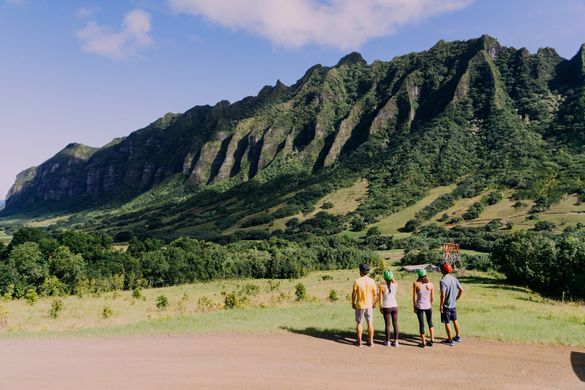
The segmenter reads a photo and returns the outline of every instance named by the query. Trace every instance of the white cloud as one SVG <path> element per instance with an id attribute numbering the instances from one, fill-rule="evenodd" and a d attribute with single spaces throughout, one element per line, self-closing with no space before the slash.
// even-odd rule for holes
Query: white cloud
<path id="1" fill-rule="evenodd" d="M 99 25 L 93 21 L 88 22 L 86 26 L 77 32 L 77 37 L 84 51 L 108 57 L 114 59 L 122 59 L 131 56 L 140 50 L 151 46 L 153 42 L 150 32 L 151 28 L 151 15 L 146 11 L 139 9 L 134 9 L 125 15 L 121 31 L 115 31 Z"/>
<path id="2" fill-rule="evenodd" d="M 418 22 L 427 18 L 447 12 L 456 11 L 469 5 L 475 0 L 296 0 L 167 0 L 171 9 L 177 12 L 206 17 L 213 22 L 232 29 L 248 31 L 270 39 L 274 44 L 291 47 L 298 47 L 310 44 L 315 44 L 335 47 L 344 50 L 356 48 L 372 38 L 390 35 L 402 26 Z"/>

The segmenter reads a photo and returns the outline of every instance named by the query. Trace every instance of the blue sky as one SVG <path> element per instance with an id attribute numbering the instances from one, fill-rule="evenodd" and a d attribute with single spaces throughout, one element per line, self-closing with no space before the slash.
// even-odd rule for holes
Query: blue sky
<path id="1" fill-rule="evenodd" d="M 534 51 L 540 47 L 554 47 L 565 58 L 573 56 L 585 39 L 585 0 L 212 0 L 122 0 L 108 1 L 0 0 L 0 187 L 1 200 L 19 171 L 41 163 L 72 141 L 99 146 L 142 127 L 168 112 L 182 112 L 197 104 L 212 104 L 223 99 L 233 101 L 258 92 L 265 84 L 274 84 L 278 78 L 291 85 L 313 64 L 333 65 L 344 55 L 353 50 L 360 51 L 366 60 L 389 60 L 397 55 L 427 49 L 440 39 L 451 40 L 467 39 L 487 34 L 497 37 L 501 44 Z"/>

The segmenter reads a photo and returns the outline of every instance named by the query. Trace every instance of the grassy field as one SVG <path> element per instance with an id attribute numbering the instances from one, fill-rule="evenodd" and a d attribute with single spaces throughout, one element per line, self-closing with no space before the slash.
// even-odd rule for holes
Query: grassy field
<path id="1" fill-rule="evenodd" d="M 401 233 L 397 230 L 404 226 L 408 220 L 413 219 L 418 211 L 430 204 L 440 196 L 450 192 L 455 188 L 454 184 L 449 186 L 437 187 L 430 191 L 428 195 L 413 205 L 388 216 L 370 226 L 374 227 L 378 227 L 383 234 L 390 234 L 395 235 Z"/>
<path id="2" fill-rule="evenodd" d="M 165 288 L 144 290 L 142 298 L 133 298 L 131 292 L 117 292 L 94 296 L 61 298 L 65 307 L 56 320 L 49 318 L 48 313 L 52 299 L 44 298 L 31 306 L 24 301 L 1 301 L 0 306 L 0 338 L 73 337 L 99 335 L 127 335 L 223 332 L 238 333 L 308 332 L 315 331 L 348 332 L 354 328 L 353 313 L 348 299 L 356 271 L 329 271 L 313 273 L 299 280 L 279 280 L 218 281 Z M 551 301 L 523 288 L 505 285 L 499 277 L 475 272 L 459 276 L 466 291 L 458 307 L 464 336 L 518 342 L 585 346 L 585 305 Z M 398 293 L 400 330 L 405 336 L 417 333 L 416 319 L 411 306 L 411 285 L 414 275 L 398 273 L 399 289 Z M 223 309 L 225 294 L 248 290 L 242 294 L 247 300 L 240 309 Z M 300 282 L 306 286 L 308 297 L 305 302 L 295 302 L 295 285 Z M 156 298 L 164 294 L 170 302 L 164 311 L 156 307 Z M 444 335 L 435 302 L 435 321 L 438 337 Z M 338 301 L 330 302 L 329 297 L 331 290 L 337 290 Z M 380 331 L 382 324 L 381 315 L 376 313 L 376 326 Z M 102 316 L 106 307 L 112 312 L 109 318 Z M 431 275 L 432 282 L 438 283 L 439 275 Z"/>

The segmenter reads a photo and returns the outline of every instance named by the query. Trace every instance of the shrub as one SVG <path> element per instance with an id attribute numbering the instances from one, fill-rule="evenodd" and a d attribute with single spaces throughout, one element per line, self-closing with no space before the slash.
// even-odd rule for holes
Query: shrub
<path id="1" fill-rule="evenodd" d="M 302 283 L 298 283 L 295 287 L 295 291 L 296 301 L 298 301 L 298 302 L 306 300 L 307 297 L 306 288 Z"/>
<path id="2" fill-rule="evenodd" d="M 199 298 L 197 302 L 198 310 L 206 312 L 209 311 L 213 311 L 218 309 L 218 305 L 213 302 L 209 297 L 205 296 Z"/>
<path id="3" fill-rule="evenodd" d="M 57 319 L 64 307 L 63 303 L 60 299 L 56 299 L 51 302 L 51 305 L 49 311 L 49 317 L 53 319 Z"/>
<path id="4" fill-rule="evenodd" d="M 334 302 L 338 301 L 339 298 L 336 290 L 334 289 L 332 289 L 329 294 L 328 298 L 330 302 Z"/>
<path id="5" fill-rule="evenodd" d="M 132 297 L 136 299 L 141 299 L 143 295 L 141 287 L 137 287 L 133 289 L 132 293 Z"/>
<path id="6" fill-rule="evenodd" d="M 241 307 L 245 304 L 247 303 L 247 298 L 240 295 L 236 292 L 227 293 L 224 299 L 224 308 L 227 309 L 233 309 Z"/>
<path id="7" fill-rule="evenodd" d="M 551 231 L 556 227 L 555 223 L 548 221 L 539 221 L 535 224 L 534 229 L 536 231 Z"/>
<path id="8" fill-rule="evenodd" d="M 105 319 L 110 318 L 113 314 L 113 312 L 112 308 L 108 306 L 104 306 L 101 313 L 102 318 Z"/>
<path id="9" fill-rule="evenodd" d="M 258 285 L 252 284 L 247 284 L 242 287 L 241 292 L 244 295 L 248 295 L 253 296 L 257 295 L 260 291 L 260 287 Z"/>
<path id="10" fill-rule="evenodd" d="M 163 310 L 167 308 L 169 304 L 168 299 L 165 295 L 161 295 L 156 298 L 156 307 L 161 310 Z"/>
<path id="11" fill-rule="evenodd" d="M 333 203 L 328 201 L 329 202 L 322 203 L 324 204 L 320 207 L 323 209 L 330 209 L 334 207 L 334 204 Z"/>
<path id="12" fill-rule="evenodd" d="M 27 289 L 25 294 L 24 297 L 26 301 L 29 305 L 33 305 L 37 302 L 39 297 L 38 296 L 37 292 L 34 289 L 30 288 L 28 289 Z"/>

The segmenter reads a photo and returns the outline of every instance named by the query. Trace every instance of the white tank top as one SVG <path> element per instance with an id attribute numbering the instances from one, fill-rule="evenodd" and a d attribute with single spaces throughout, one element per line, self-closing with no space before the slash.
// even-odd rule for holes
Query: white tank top
<path id="1" fill-rule="evenodd" d="M 396 295 L 397 287 L 397 283 L 394 283 L 388 284 L 386 282 L 385 287 L 384 291 L 385 290 L 382 294 L 382 301 L 380 305 L 381 308 L 390 308 L 397 307 Z"/>

